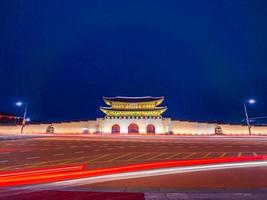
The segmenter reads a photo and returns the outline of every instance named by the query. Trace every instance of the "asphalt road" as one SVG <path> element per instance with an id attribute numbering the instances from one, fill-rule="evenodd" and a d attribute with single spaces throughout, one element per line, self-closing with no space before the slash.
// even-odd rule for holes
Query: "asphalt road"
<path id="1" fill-rule="evenodd" d="M 19 169 L 25 169 L 39 167 L 65 165 L 76 163 L 84 163 L 88 164 L 88 169 L 93 169 L 114 166 L 121 166 L 129 164 L 150 162 L 168 160 L 187 160 L 201 158 L 215 158 L 267 155 L 267 138 L 263 137 L 248 138 L 242 137 L 233 138 L 229 137 L 175 137 L 161 136 L 157 137 L 149 136 L 138 137 L 132 136 L 128 137 L 112 136 L 92 136 L 88 137 L 76 136 L 51 136 L 53 137 L 34 138 L 0 141 L 0 171 Z M 172 188 L 209 188 L 213 186 L 220 186 L 212 188 L 227 188 L 227 186 L 237 188 L 241 187 L 252 188 L 260 187 L 263 188 L 267 187 L 267 182 L 264 177 L 267 175 L 267 169 L 263 167 L 252 168 L 232 169 L 204 172 L 200 172 L 152 177 L 144 179 L 133 179 L 125 181 L 118 181 L 92 185 L 97 187 L 104 186 L 108 187 L 115 186 L 122 187 L 126 185 L 134 187 L 146 187 L 153 188 L 157 187 Z M 222 184 L 216 184 L 217 180 L 222 180 Z"/>

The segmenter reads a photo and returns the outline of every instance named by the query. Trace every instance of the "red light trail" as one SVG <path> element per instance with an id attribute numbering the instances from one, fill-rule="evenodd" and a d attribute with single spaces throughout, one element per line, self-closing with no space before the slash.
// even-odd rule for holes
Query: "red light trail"
<path id="1" fill-rule="evenodd" d="M 35 184 L 39 184 L 70 180 L 77 179 L 93 177 L 104 175 L 112 175 L 124 173 L 129 172 L 136 172 L 145 170 L 162 169 L 166 169 L 174 167 L 181 167 L 200 166 L 220 164 L 229 164 L 238 163 L 267 161 L 267 156 L 248 156 L 246 157 L 236 157 L 224 158 L 204 159 L 172 161 L 166 161 L 149 163 L 135 164 L 125 166 L 117 167 L 113 167 L 100 169 L 90 170 L 86 170 L 86 166 L 83 164 L 79 165 L 75 165 L 45 168 L 41 168 L 29 170 L 25 170 L 4 172 L 0 173 L 0 187 L 15 186 L 19 186 Z"/>

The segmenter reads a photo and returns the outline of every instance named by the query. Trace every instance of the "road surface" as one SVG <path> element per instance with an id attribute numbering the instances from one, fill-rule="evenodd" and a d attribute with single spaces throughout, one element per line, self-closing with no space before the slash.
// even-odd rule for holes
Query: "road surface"
<path id="1" fill-rule="evenodd" d="M 50 136 L 52 137 L 25 138 L 13 140 L 4 140 L 0 141 L 0 171 L 4 171 L 52 166 L 67 165 L 77 163 L 84 163 L 88 165 L 88 169 L 94 169 L 115 166 L 121 166 L 138 163 L 147 163 L 159 161 L 176 160 L 188 160 L 199 159 L 237 157 L 250 156 L 267 155 L 267 138 L 263 137 L 205 137 L 141 136 L 90 136 L 86 137 L 82 136 Z M 82 187 L 101 187 L 136 188 L 177 189 L 198 189 L 245 188 L 267 188 L 267 167 L 249 167 L 244 168 L 216 170 L 186 173 L 171 175 L 158 176 L 146 178 L 141 178 L 85 185 Z"/>

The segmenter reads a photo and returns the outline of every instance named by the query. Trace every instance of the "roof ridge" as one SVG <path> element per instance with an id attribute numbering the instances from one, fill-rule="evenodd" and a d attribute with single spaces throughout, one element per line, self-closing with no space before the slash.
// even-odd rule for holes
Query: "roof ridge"
<path id="1" fill-rule="evenodd" d="M 129 96 L 121 96 L 107 97 L 103 96 L 103 98 L 112 99 L 120 98 L 127 99 L 137 99 L 150 98 L 155 99 L 160 98 L 164 98 L 164 96 L 156 96 L 158 97 L 152 96 L 135 96 L 137 97 Z"/>

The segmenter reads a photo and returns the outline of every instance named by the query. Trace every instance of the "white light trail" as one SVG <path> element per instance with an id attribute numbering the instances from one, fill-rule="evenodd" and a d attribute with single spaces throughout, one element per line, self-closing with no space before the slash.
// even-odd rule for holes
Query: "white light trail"
<path id="1" fill-rule="evenodd" d="M 203 171 L 216 170 L 224 169 L 239 168 L 252 167 L 267 166 L 267 161 L 258 161 L 256 162 L 250 162 L 234 163 L 216 164 L 196 166 L 180 167 L 167 168 L 148 170 L 138 171 L 134 172 L 120 173 L 115 174 L 98 176 L 94 177 L 75 179 L 66 181 L 62 181 L 51 183 L 32 186 L 27 187 L 27 189 L 39 189 L 60 188 L 78 186 L 88 184 L 98 183 L 110 181 L 114 181 L 127 179 L 140 178 L 156 176 L 183 173 Z"/>

